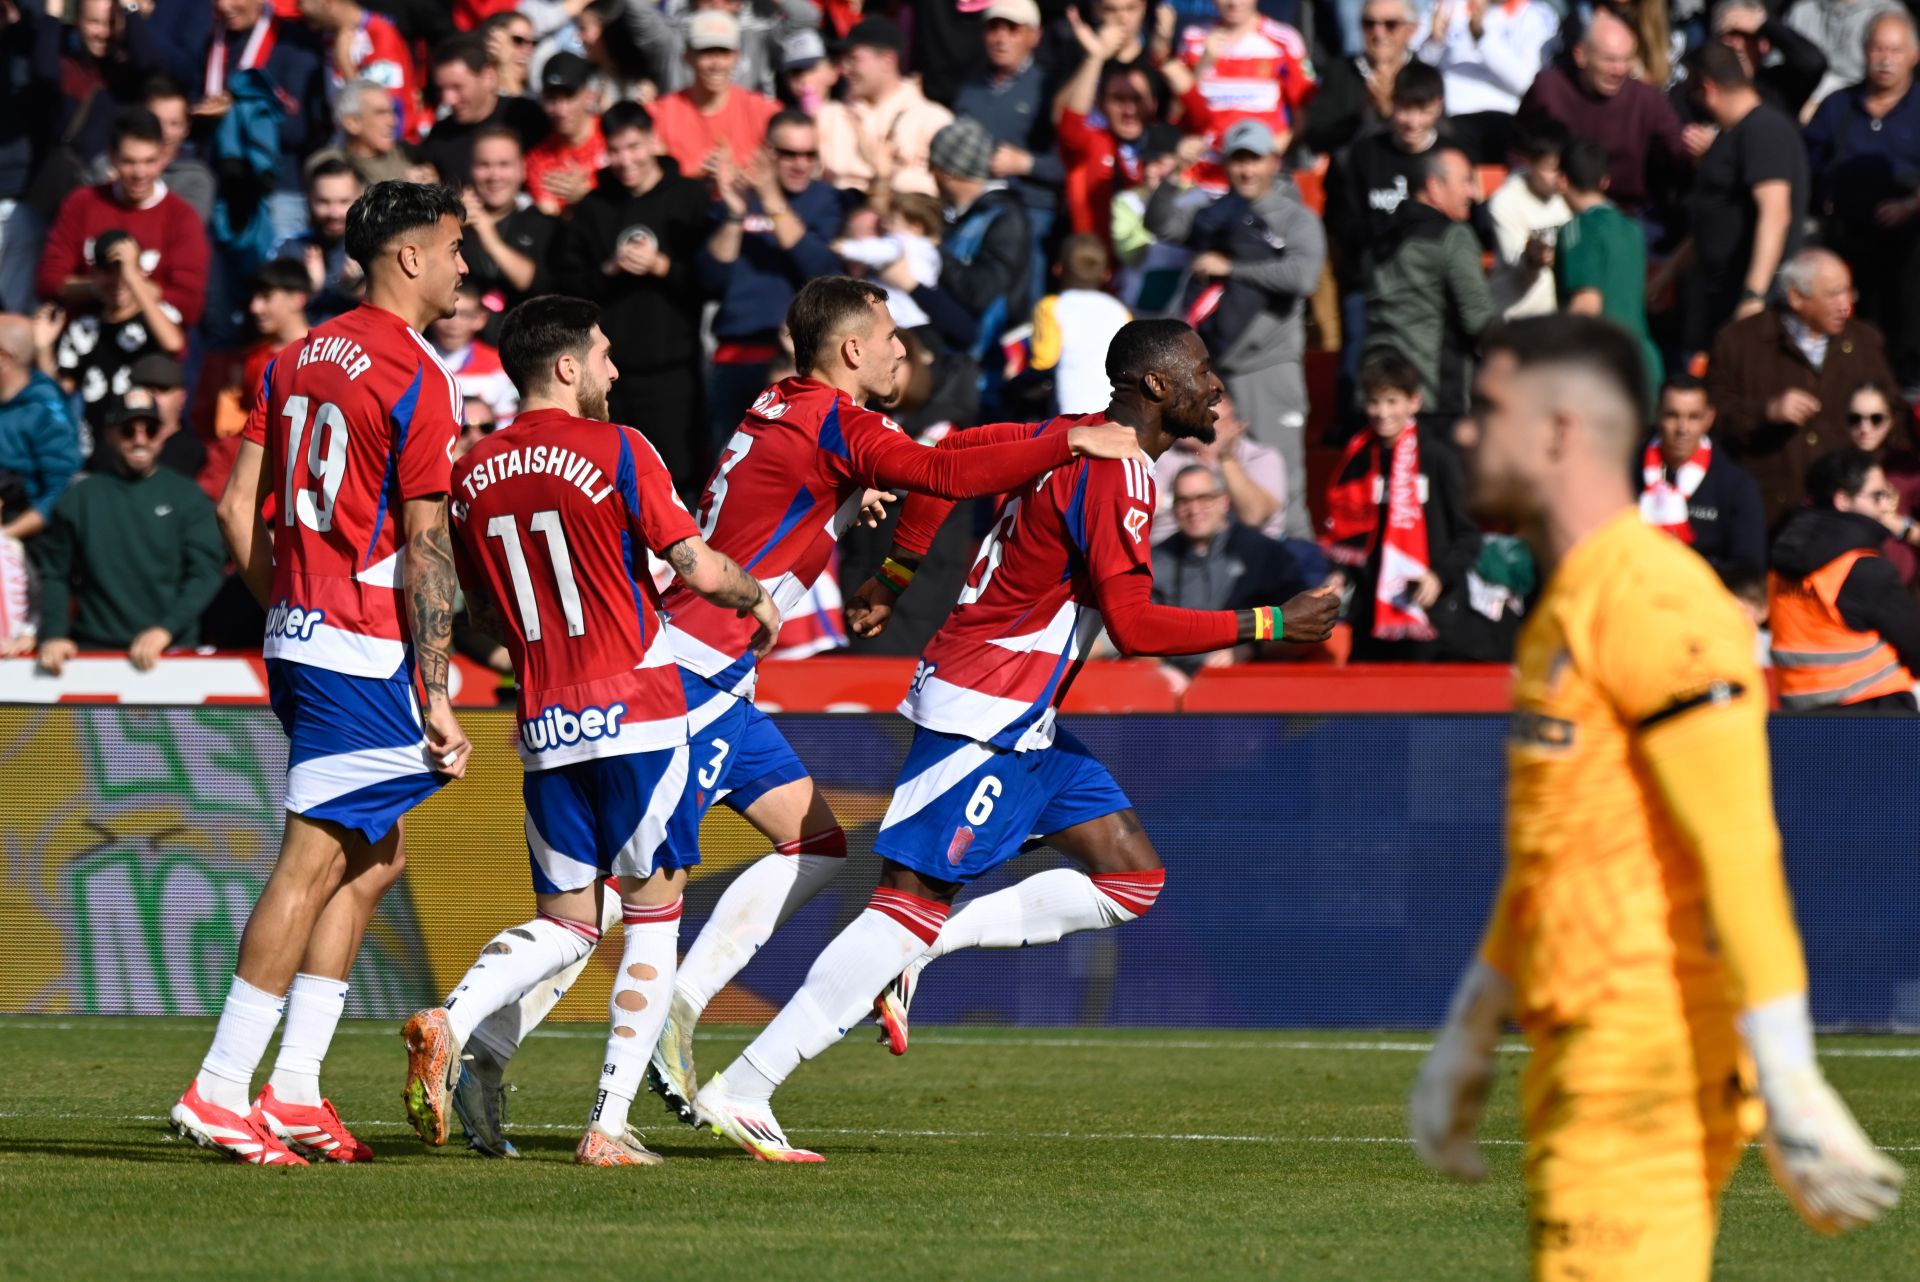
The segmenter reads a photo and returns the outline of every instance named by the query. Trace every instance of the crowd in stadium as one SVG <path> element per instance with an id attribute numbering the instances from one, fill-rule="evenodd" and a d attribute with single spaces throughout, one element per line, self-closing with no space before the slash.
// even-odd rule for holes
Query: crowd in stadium
<path id="1" fill-rule="evenodd" d="M 362 269 L 344 251 L 347 208 L 374 181 L 442 181 L 462 193 L 469 216 L 460 307 L 427 335 L 465 394 L 466 444 L 512 421 L 518 397 L 491 343 L 508 308 L 540 292 L 574 293 L 601 305 L 619 373 L 610 415 L 644 431 L 693 505 L 746 409 L 791 367 L 781 319 L 802 282 L 844 272 L 883 282 L 913 370 L 895 417 L 923 440 L 979 424 L 1102 409 L 1108 339 L 1131 316 L 1180 315 L 1198 327 L 1229 390 L 1217 441 L 1163 459 L 1153 540 L 1157 600 L 1210 610 L 1272 601 L 1329 579 L 1348 589 L 1346 650 L 1357 660 L 1505 660 L 1539 575 L 1520 540 L 1475 524 L 1450 429 L 1469 404 L 1477 336 L 1500 319 L 1563 311 L 1606 314 L 1640 338 L 1650 373 L 1642 514 L 1695 547 L 1764 622 L 1772 568 L 1854 631 L 1877 632 L 1905 670 L 1920 671 L 1920 467 L 1908 405 L 1920 383 L 1920 45 L 1910 13 L 1890 0 L 1683 0 L 1564 5 L 1552 0 L 928 0 L 454 0 L 0 0 L 0 646 L 55 673 L 78 650 L 126 651 L 137 668 L 187 646 L 257 647 L 262 617 L 228 567 L 213 515 L 268 361 L 359 299 Z M 981 530 L 965 507 L 950 520 L 884 638 L 850 642 L 831 587 L 787 627 L 789 654 L 843 646 L 914 655 L 945 616 Z M 864 582 L 889 546 L 886 527 L 844 540 L 838 582 Z M 1798 603 L 1790 654 L 1841 652 Z M 1181 666 L 1267 658 L 1246 646 Z M 491 639 L 467 635 L 471 656 L 500 659 Z"/>

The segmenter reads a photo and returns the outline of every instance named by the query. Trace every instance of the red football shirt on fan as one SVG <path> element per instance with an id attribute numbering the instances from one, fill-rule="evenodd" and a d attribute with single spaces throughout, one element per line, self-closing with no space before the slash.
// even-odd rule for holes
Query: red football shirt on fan
<path id="1" fill-rule="evenodd" d="M 570 169 L 580 171 L 586 178 L 588 191 L 596 189 L 598 173 L 607 165 L 607 152 L 599 118 L 590 118 L 591 133 L 578 145 L 566 143 L 557 132 L 550 134 L 526 154 L 527 191 L 535 203 L 550 213 L 566 204 L 546 186 L 546 180 L 553 173 Z"/>
<path id="2" fill-rule="evenodd" d="M 779 110 L 778 101 L 733 84 L 718 113 L 704 114 L 687 89 L 662 96 L 650 107 L 661 151 L 677 161 L 683 176 L 699 178 L 708 155 L 720 144 L 725 142 L 735 163 L 745 167 L 763 146 L 769 122 Z"/>
<path id="3" fill-rule="evenodd" d="M 1053 740 L 1054 714 L 1104 622 L 1124 651 L 1135 639 L 1149 653 L 1197 652 L 1233 645 L 1239 621 L 1232 611 L 1196 611 L 1149 605 L 1152 571 L 1150 537 L 1156 491 L 1153 464 L 1142 458 L 1072 461 L 1005 499 L 949 619 L 929 642 L 900 712 L 920 726 L 1018 752 L 1047 747 Z M 1072 424 L 1105 422 L 1105 413 L 1057 418 L 1043 428 L 1042 438 L 1064 434 Z M 910 546 L 909 518 L 903 514 L 900 541 Z"/>
<path id="4" fill-rule="evenodd" d="M 390 18 L 372 12 L 364 12 L 359 26 L 353 34 L 352 54 L 358 75 L 387 90 L 393 101 L 402 135 L 406 140 L 419 142 L 431 124 L 433 117 L 423 106 L 418 74 L 411 50 Z M 340 82 L 329 61 L 330 75 L 337 93 Z"/>
<path id="5" fill-rule="evenodd" d="M 303 342 L 289 347 L 268 366 L 264 394 L 251 413 L 243 435 L 266 450 L 265 466 L 282 514 L 273 531 L 273 577 L 264 646 L 264 656 L 308 664 L 346 675 L 385 678 L 400 670 L 408 640 L 399 562 L 406 500 L 447 493 L 453 448 L 462 424 L 458 389 L 423 337 L 392 312 L 364 304 L 313 329 Z"/>
<path id="6" fill-rule="evenodd" d="M 632 428 L 544 409 L 526 413 L 478 443 L 453 469 L 450 510 L 462 580 L 484 585 L 508 629 L 505 639 L 519 686 L 520 754 L 527 770 L 549 769 L 587 759 L 678 747 L 688 742 L 686 703 L 671 645 L 664 638 L 646 558 L 698 533 L 655 449 Z"/>
<path id="7" fill-rule="evenodd" d="M 1229 42 L 1223 53 L 1199 80 L 1198 89 L 1212 111 L 1207 127 L 1210 142 L 1217 147 L 1226 130 L 1241 119 L 1260 119 L 1279 135 L 1293 128 L 1294 116 L 1307 105 L 1319 85 L 1303 38 L 1292 26 L 1262 17 L 1251 30 Z M 1195 26 L 1182 32 L 1179 57 L 1197 68 L 1205 52 L 1209 28 Z"/>
<path id="8" fill-rule="evenodd" d="M 1038 439 L 1025 423 L 954 434 L 1005 447 L 993 450 L 919 446 L 885 415 L 859 407 L 839 390 L 811 378 L 794 377 L 769 388 L 758 398 L 724 450 L 700 507 L 700 529 L 707 542 L 761 580 L 783 615 L 790 613 L 827 564 L 837 539 L 856 517 L 867 487 L 909 489 L 950 498 L 1002 492 L 1072 458 L 1065 432 Z M 742 695 L 752 688 L 754 619 L 708 603 L 677 582 L 663 597 L 679 663 L 725 690 Z"/>

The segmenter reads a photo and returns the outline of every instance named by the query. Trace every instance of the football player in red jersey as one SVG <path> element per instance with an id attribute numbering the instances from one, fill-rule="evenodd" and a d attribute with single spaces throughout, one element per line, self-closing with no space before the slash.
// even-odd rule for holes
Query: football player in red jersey
<path id="1" fill-rule="evenodd" d="M 627 1128 L 627 1115 L 666 1017 L 672 990 L 682 886 L 698 855 L 698 811 L 681 803 L 689 775 L 687 706 L 646 559 L 649 550 L 670 564 L 688 591 L 740 620 L 750 654 L 766 654 L 778 633 L 780 613 L 760 583 L 702 539 L 653 446 L 635 429 L 606 422 L 608 394 L 617 375 L 595 303 L 548 295 L 516 307 L 502 327 L 501 360 L 525 399 L 520 417 L 476 446 L 453 469 L 451 510 L 462 580 L 479 626 L 506 642 L 517 678 L 519 743 L 537 916 L 496 936 L 442 1007 L 417 1013 L 404 1030 L 411 1062 L 404 1097 L 416 1131 L 431 1145 L 446 1140 L 446 1107 L 466 1044 L 481 1021 L 590 953 L 602 932 L 601 878 L 617 874 L 624 919 L 624 953 L 611 995 L 611 1024 L 599 1094 L 575 1161 L 599 1167 L 659 1162 Z"/>
<path id="2" fill-rule="evenodd" d="M 985 427 L 951 435 L 936 449 L 916 444 L 890 418 L 863 405 L 893 399 L 905 352 L 885 305 L 886 292 L 869 282 L 833 276 L 804 285 L 788 312 L 798 374 L 764 391 L 728 443 L 699 510 L 700 531 L 709 542 L 762 581 L 784 613 L 796 604 L 829 562 L 837 538 L 858 516 L 869 487 L 897 487 L 955 499 L 1004 492 L 1084 456 L 1138 457 L 1139 447 L 1129 428 L 1093 423 L 1043 435 L 1027 423 Z M 662 599 L 684 688 L 693 739 L 689 799 L 695 820 L 720 799 L 765 833 L 775 850 L 736 877 L 682 961 L 648 1081 L 684 1119 L 692 1121 L 692 1028 L 709 1001 L 786 919 L 845 865 L 846 836 L 783 735 L 752 703 L 757 659 L 748 622 L 677 584 Z M 470 1043 L 472 1057 L 453 1097 L 474 1148 L 493 1155 L 510 1151 L 494 1120 L 503 1065 L 574 977 L 564 974 L 478 1027 Z"/>
<path id="3" fill-rule="evenodd" d="M 318 1092 L 319 1068 L 346 1002 L 347 978 L 371 915 L 403 867 L 401 815 L 466 768 L 469 746 L 448 701 L 449 650 L 456 584 L 447 519 L 448 479 L 462 405 L 454 382 L 420 334 L 429 323 L 451 313 L 465 266 L 461 253 L 465 209 L 450 189 L 388 181 L 372 188 L 349 209 L 345 244 L 367 277 L 367 303 L 316 328 L 270 364 L 219 510 L 223 531 L 250 589 L 268 610 L 264 648 L 273 706 L 289 737 L 284 845 L 241 938 L 236 974 L 201 1072 L 171 1112 L 180 1134 L 253 1164 L 305 1165 L 288 1144 L 335 1162 L 372 1158 Z M 251 1078 L 285 1008 L 286 1027 L 275 1069 L 259 1099 L 249 1104 Z M 270 497 L 279 508 L 271 537 L 261 517 Z"/>
<path id="4" fill-rule="evenodd" d="M 1238 611 L 1196 611 L 1152 604 L 1150 542 L 1155 460 L 1178 438 L 1212 441 L 1216 404 L 1224 394 L 1201 339 L 1181 321 L 1147 320 L 1122 327 L 1107 353 L 1114 399 L 1102 413 L 1054 420 L 1039 439 L 1094 423 L 1122 424 L 1136 436 L 1142 454 L 1116 460 L 1076 460 L 1006 497 L 953 614 L 929 644 L 901 710 L 916 724 L 915 736 L 875 844 L 884 869 L 868 908 L 819 955 L 799 992 L 742 1055 L 698 1092 L 695 1109 L 713 1128 L 765 1161 L 819 1161 L 819 1156 L 789 1145 L 770 1107 L 772 1093 L 802 1062 L 823 1052 L 875 1006 L 874 995 L 934 957 L 962 947 L 1020 947 L 1129 921 L 1151 909 L 1165 880 L 1158 856 L 1114 778 L 1055 717 L 1074 675 L 1102 626 L 1124 655 L 1198 653 L 1258 640 L 1324 640 L 1336 619 L 1337 597 L 1325 588 L 1302 594 L 1285 604 Z M 1033 833 L 1084 867 L 1052 870 L 971 902 L 949 919 L 949 905 L 961 887 L 1015 857 Z M 941 503 L 915 497 L 904 514 L 899 560 L 944 516 Z M 898 1041 L 905 1045 L 905 998 L 897 1010 Z"/>

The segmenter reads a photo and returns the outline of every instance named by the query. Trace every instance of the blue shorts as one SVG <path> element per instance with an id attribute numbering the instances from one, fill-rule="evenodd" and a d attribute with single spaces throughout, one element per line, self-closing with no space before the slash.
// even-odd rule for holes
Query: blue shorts
<path id="1" fill-rule="evenodd" d="M 359 831 L 372 843 L 381 840 L 403 815 L 435 792 L 449 777 L 431 772 L 410 660 L 385 679 L 344 675 L 311 665 L 275 658 L 266 660 L 271 705 L 289 739 L 285 810 Z"/>
<path id="2" fill-rule="evenodd" d="M 682 803 L 688 780 L 689 749 L 682 747 L 588 759 L 549 769 L 524 773 L 525 828 L 535 892 L 549 894 L 577 890 L 609 874 L 645 878 L 657 871 L 690 868 L 699 862 L 698 821 Z"/>
<path id="3" fill-rule="evenodd" d="M 691 779 L 687 795 L 696 827 L 713 804 L 720 801 L 742 813 L 769 791 L 810 775 L 773 721 L 749 700 L 718 690 L 696 674 L 681 669 L 691 724 L 700 727 L 691 734 Z M 726 708 L 714 716 L 711 708 L 715 700 L 727 700 Z M 711 718 L 703 726 L 703 709 Z"/>
<path id="4" fill-rule="evenodd" d="M 1017 856 L 1029 840 L 1130 808 L 1131 803 L 1111 775 L 1072 733 L 1058 728 L 1051 747 L 1023 752 L 999 750 L 963 737 L 917 728 L 873 847 L 877 854 L 935 881 L 970 883 Z"/>

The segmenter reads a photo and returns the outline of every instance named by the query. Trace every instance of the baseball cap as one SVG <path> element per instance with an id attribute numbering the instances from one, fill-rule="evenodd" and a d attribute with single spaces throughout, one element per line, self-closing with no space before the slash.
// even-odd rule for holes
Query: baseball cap
<path id="1" fill-rule="evenodd" d="M 993 0 L 984 10 L 984 22 L 991 22 L 997 20 L 1009 22 L 1017 26 L 1038 28 L 1042 25 L 1040 10 L 1035 0 Z"/>
<path id="2" fill-rule="evenodd" d="M 904 55 L 906 46 L 904 35 L 897 24 L 884 17 L 865 18 L 853 26 L 841 44 L 843 51 L 859 47 L 865 47 Z"/>
<path id="3" fill-rule="evenodd" d="M 107 428 L 118 428 L 133 421 L 149 421 L 157 424 L 162 420 L 158 405 L 152 395 L 144 389 L 136 387 L 111 402 L 104 415 Z"/>
<path id="4" fill-rule="evenodd" d="M 176 359 L 159 353 L 151 353 L 136 360 L 130 368 L 129 375 L 132 385 L 137 388 L 164 390 L 174 390 L 185 386 L 182 366 Z"/>
<path id="5" fill-rule="evenodd" d="M 994 147 L 993 139 L 983 124 L 970 117 L 960 117 L 942 128 L 934 137 L 929 148 L 929 165 L 958 178 L 984 181 L 991 177 L 991 160 Z"/>
<path id="6" fill-rule="evenodd" d="M 817 29 L 806 28 L 787 36 L 782 44 L 782 67 L 788 70 L 803 70 L 818 64 L 826 59 L 827 51 L 821 34 Z"/>
<path id="7" fill-rule="evenodd" d="M 1228 156 L 1241 152 L 1264 156 L 1272 153 L 1276 141 L 1272 129 L 1262 121 L 1251 119 L 1242 119 L 1227 130 L 1220 149 L 1222 154 Z"/>
<path id="8" fill-rule="evenodd" d="M 734 16 L 722 10 L 706 9 L 697 11 L 692 15 L 686 43 L 688 50 L 695 52 L 714 49 L 738 51 L 740 47 L 740 30 L 738 21 Z"/>
<path id="9" fill-rule="evenodd" d="M 540 79 L 540 92 L 571 95 L 579 92 L 587 86 L 593 71 L 592 65 L 581 55 L 566 50 L 551 55 L 544 64 Z"/>

